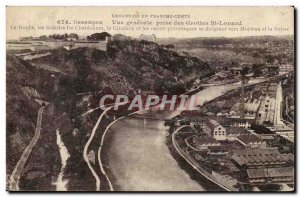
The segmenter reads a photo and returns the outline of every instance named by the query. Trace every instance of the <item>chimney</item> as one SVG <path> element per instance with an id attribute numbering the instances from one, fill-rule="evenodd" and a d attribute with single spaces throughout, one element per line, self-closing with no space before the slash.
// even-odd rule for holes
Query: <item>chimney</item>
<path id="1" fill-rule="evenodd" d="M 241 96 L 240 100 L 241 98 L 240 111 L 240 118 L 243 119 L 244 119 L 244 103 L 245 93 L 244 89 L 245 81 L 245 69 L 242 65 L 241 76 Z"/>

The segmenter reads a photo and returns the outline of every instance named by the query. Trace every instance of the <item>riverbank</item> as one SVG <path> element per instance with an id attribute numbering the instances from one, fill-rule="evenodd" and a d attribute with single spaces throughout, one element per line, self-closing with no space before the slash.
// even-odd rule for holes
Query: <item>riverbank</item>
<path id="1" fill-rule="evenodd" d="M 172 131 L 171 133 L 169 129 L 169 134 L 166 138 L 166 142 L 169 149 L 170 153 L 176 160 L 181 169 L 185 171 L 190 177 L 193 181 L 194 180 L 204 187 L 206 191 L 225 191 L 225 190 L 208 180 L 208 179 L 199 173 L 194 171 L 196 170 L 180 155 L 176 149 L 173 144 L 172 137 Z"/>
<path id="2" fill-rule="evenodd" d="M 163 121 L 155 121 L 147 122 L 145 126 L 143 126 L 143 120 L 141 120 L 126 118 L 116 123 L 108 134 L 105 143 L 105 147 L 107 146 L 105 153 L 105 158 L 102 158 L 105 166 L 109 166 L 107 173 L 114 187 L 115 191 L 204 191 L 203 187 L 193 180 L 182 170 L 179 167 L 176 160 L 170 155 L 166 142 L 167 128 L 163 126 Z M 126 127 L 122 126 L 126 123 Z"/>
<path id="3" fill-rule="evenodd" d="M 68 180 L 64 178 L 64 171 L 67 164 L 67 160 L 69 159 L 70 155 L 61 137 L 60 132 L 59 130 L 56 130 L 57 140 L 57 146 L 59 147 L 59 151 L 61 160 L 61 168 L 57 179 L 55 182 L 51 183 L 56 186 L 56 191 L 68 191 L 67 187 L 68 181 Z"/>
<path id="4" fill-rule="evenodd" d="M 164 127 L 164 119 L 173 117 L 179 114 L 181 111 L 155 111 L 146 113 L 150 116 L 163 119 L 161 121 L 147 122 L 145 126 L 142 119 L 131 119 L 127 117 L 117 122 L 112 126 L 111 131 L 107 134 L 104 145 L 106 147 L 105 156 L 101 159 L 105 166 L 109 166 L 106 171 L 116 191 L 205 191 L 202 182 L 206 185 L 207 180 L 197 176 L 192 179 L 179 165 L 177 160 L 171 155 L 167 143 L 168 127 Z M 221 95 L 223 91 L 227 91 L 234 88 L 237 85 L 231 85 L 209 87 L 196 93 L 197 97 L 197 103 L 202 105 L 205 101 L 213 99 Z M 208 185 L 207 188 L 214 190 L 213 185 Z M 196 179 L 201 181 L 196 183 Z"/>
<path id="5" fill-rule="evenodd" d="M 115 123 L 107 134 L 104 144 L 105 149 L 102 153 L 102 160 L 107 174 L 114 187 L 115 191 L 203 191 L 207 190 L 212 191 L 220 191 L 220 188 L 209 182 L 206 178 L 195 172 L 193 168 L 182 161 L 179 156 L 170 146 L 168 127 L 164 127 L 164 119 L 168 118 L 172 118 L 180 113 L 180 111 L 152 111 L 144 115 L 162 119 L 160 121 L 149 121 L 143 122 L 143 119 L 135 119 L 127 117 Z M 198 92 L 193 92 L 197 97 L 196 103 L 201 106 L 206 102 L 210 101 L 226 93 L 231 90 L 238 88 L 241 84 L 227 84 L 220 86 L 216 86 L 205 88 Z M 252 85 L 261 82 L 260 80 L 253 80 Z"/>

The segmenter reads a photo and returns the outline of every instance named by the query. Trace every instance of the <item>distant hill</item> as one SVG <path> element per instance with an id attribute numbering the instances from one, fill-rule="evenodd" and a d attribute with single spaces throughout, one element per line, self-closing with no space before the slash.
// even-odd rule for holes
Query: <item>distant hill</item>
<path id="1" fill-rule="evenodd" d="M 103 84 L 111 88 L 114 93 L 119 93 L 126 94 L 130 89 L 139 90 L 137 89 L 164 92 L 181 92 L 190 87 L 195 79 L 207 77 L 213 74 L 213 72 L 208 64 L 194 57 L 179 55 L 175 52 L 164 48 L 164 47 L 152 42 L 127 39 L 116 39 L 108 43 L 107 47 L 107 51 L 102 51 L 91 48 L 80 48 L 68 51 L 61 49 L 51 50 L 52 55 L 32 60 L 30 63 L 34 65 L 43 64 L 57 69 L 66 74 L 68 78 L 78 81 L 74 90 L 75 92 L 92 91 L 103 88 Z"/>
<path id="2" fill-rule="evenodd" d="M 191 47 L 195 45 L 207 46 L 225 44 L 247 44 L 256 43 L 263 44 L 268 42 L 281 43 L 287 43 L 292 40 L 294 39 L 294 37 L 290 35 L 282 36 L 269 36 L 265 35 L 267 36 L 258 36 L 238 37 L 229 38 L 227 37 L 206 37 L 186 38 L 163 38 L 157 39 L 158 43 L 163 43 L 161 44 L 167 43 L 172 44 L 176 43 L 177 44 L 181 44 L 190 45 Z"/>

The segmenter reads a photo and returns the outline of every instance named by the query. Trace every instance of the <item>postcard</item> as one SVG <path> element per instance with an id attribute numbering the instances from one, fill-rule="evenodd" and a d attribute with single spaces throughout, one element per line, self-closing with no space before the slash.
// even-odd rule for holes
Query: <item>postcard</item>
<path id="1" fill-rule="evenodd" d="M 71 7 L 6 6 L 6 138 L 7 150 L 6 160 L 7 190 L 11 192 L 24 191 L 167 192 L 294 192 L 296 176 L 295 169 L 295 68 L 294 7 L 283 6 L 255 7 L 199 7 L 195 6 L 179 7 Z"/>

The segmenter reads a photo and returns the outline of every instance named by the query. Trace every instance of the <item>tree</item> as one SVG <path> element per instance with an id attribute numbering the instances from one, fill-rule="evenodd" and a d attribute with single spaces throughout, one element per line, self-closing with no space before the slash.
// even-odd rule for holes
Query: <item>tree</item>
<path id="1" fill-rule="evenodd" d="M 87 39 L 93 41 L 91 40 L 100 41 L 104 41 L 105 40 L 107 36 L 112 36 L 110 34 L 106 32 L 101 32 L 103 33 L 96 33 L 91 35 L 87 37 Z"/>
<path id="2" fill-rule="evenodd" d="M 78 35 L 74 33 L 70 33 L 69 36 L 68 34 L 66 38 L 72 38 L 79 39 L 79 36 Z"/>

